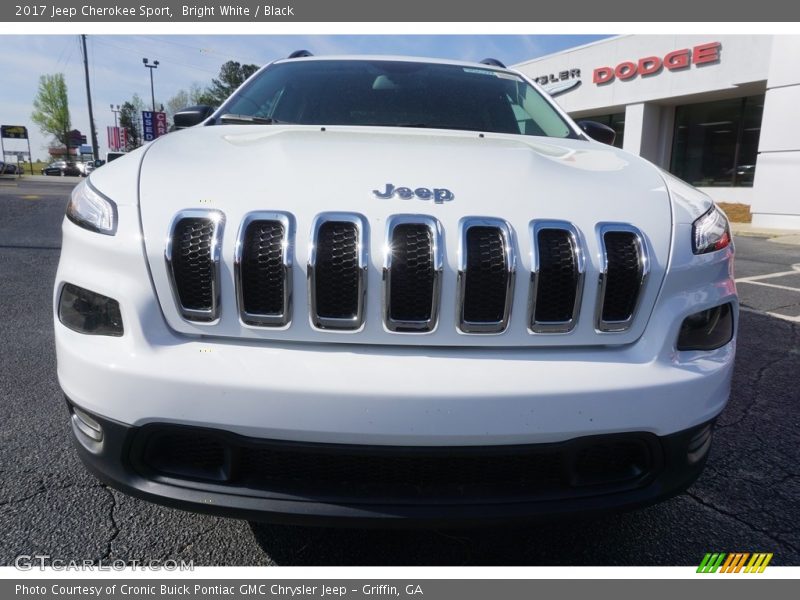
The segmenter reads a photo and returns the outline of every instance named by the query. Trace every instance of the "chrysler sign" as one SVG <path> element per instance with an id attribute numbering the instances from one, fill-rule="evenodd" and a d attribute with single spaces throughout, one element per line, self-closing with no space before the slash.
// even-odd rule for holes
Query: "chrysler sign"
<path id="1" fill-rule="evenodd" d="M 616 79 L 623 80 L 629 80 L 638 76 L 643 77 L 658 75 L 664 70 L 673 71 L 689 68 L 693 64 L 698 65 L 719 62 L 720 56 L 721 42 L 713 42 L 695 46 L 691 49 L 687 48 L 672 51 L 663 56 L 649 56 L 633 61 L 623 61 L 615 67 L 605 66 L 594 69 L 592 82 L 598 85 L 609 83 Z"/>
<path id="2" fill-rule="evenodd" d="M 554 96 L 560 95 L 577 87 L 581 84 L 581 71 L 577 68 L 573 68 L 555 73 L 534 77 L 533 80 L 540 85 L 549 95 Z"/>

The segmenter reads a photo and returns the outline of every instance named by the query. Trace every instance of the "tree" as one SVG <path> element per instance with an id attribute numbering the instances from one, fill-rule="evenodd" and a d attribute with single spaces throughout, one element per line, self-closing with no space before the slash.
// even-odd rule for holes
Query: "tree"
<path id="1" fill-rule="evenodd" d="M 199 103 L 214 106 L 219 106 L 249 77 L 259 69 L 258 65 L 250 64 L 241 64 L 235 61 L 228 61 L 221 66 L 218 78 L 212 79 L 212 84 L 198 99 Z"/>
<path id="2" fill-rule="evenodd" d="M 203 97 L 204 92 L 198 83 L 192 83 L 188 90 L 181 89 L 166 102 L 166 111 L 171 120 L 176 112 L 193 105 L 202 104 L 201 100 Z"/>
<path id="3" fill-rule="evenodd" d="M 177 93 L 167 100 L 166 107 L 166 111 L 170 119 L 172 119 L 175 113 L 184 108 L 190 106 L 189 93 L 185 90 L 179 90 Z"/>
<path id="4" fill-rule="evenodd" d="M 140 125 L 141 113 L 145 108 L 143 100 L 135 93 L 131 100 L 126 102 L 121 106 L 119 116 L 119 126 L 127 131 L 127 146 L 123 149 L 127 151 L 133 150 L 142 145 L 143 138 Z"/>
<path id="5" fill-rule="evenodd" d="M 69 142 L 69 132 L 71 128 L 71 120 L 69 110 L 67 87 L 62 72 L 54 75 L 44 75 L 40 77 L 37 95 L 33 102 L 34 111 L 31 115 L 31 119 L 40 129 L 42 133 L 52 135 L 68 152 Z"/>

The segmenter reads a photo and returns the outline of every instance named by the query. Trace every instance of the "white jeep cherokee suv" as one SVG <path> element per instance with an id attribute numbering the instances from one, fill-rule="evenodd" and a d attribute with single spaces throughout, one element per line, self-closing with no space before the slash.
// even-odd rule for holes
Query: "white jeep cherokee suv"
<path id="1" fill-rule="evenodd" d="M 200 107 L 177 120 L 196 126 L 171 133 L 94 172 L 73 191 L 63 226 L 63 247 L 53 295 L 59 381 L 67 397 L 76 445 L 84 462 L 101 480 L 132 495 L 177 507 L 256 520 L 326 523 L 448 523 L 597 511 L 646 505 L 680 492 L 700 474 L 711 442 L 711 425 L 729 398 L 738 313 L 728 221 L 707 196 L 639 158 L 589 138 L 607 134 L 599 124 L 575 123 L 531 80 L 491 59 L 486 64 L 385 57 L 312 57 L 303 52 L 263 67 L 212 114 Z"/>

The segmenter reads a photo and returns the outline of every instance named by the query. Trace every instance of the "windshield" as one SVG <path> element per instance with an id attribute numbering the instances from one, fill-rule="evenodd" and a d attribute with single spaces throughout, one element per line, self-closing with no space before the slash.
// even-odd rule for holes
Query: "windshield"
<path id="1" fill-rule="evenodd" d="M 540 93 L 514 73 L 475 67 L 381 60 L 301 60 L 275 64 L 256 76 L 226 102 L 220 113 L 260 119 L 267 123 L 284 123 L 318 125 L 392 126 L 467 130 L 564 138 L 576 137 L 566 122 Z"/>

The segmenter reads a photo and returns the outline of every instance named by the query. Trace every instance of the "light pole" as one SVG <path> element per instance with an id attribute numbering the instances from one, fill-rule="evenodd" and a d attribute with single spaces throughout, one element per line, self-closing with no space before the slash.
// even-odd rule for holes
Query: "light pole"
<path id="1" fill-rule="evenodd" d="M 118 127 L 118 116 L 117 116 L 120 111 L 120 105 L 116 105 L 116 109 L 112 103 L 110 106 L 111 111 L 114 113 L 115 125 L 115 127 Z"/>
<path id="2" fill-rule="evenodd" d="M 153 81 L 153 70 L 159 67 L 159 61 L 155 60 L 151 65 L 148 58 L 142 58 L 144 66 L 150 70 L 151 93 L 152 107 L 152 111 L 155 112 L 154 86 Z"/>

